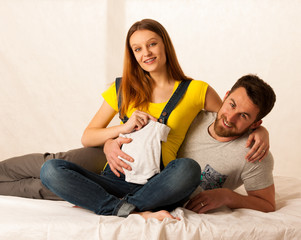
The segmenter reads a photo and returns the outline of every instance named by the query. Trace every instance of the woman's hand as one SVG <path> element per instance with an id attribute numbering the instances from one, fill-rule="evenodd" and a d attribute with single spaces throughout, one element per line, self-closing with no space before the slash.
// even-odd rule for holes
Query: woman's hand
<path id="1" fill-rule="evenodd" d="M 120 157 L 130 162 L 134 161 L 135 160 L 121 150 L 121 146 L 124 144 L 129 143 L 133 140 L 129 138 L 117 137 L 119 138 L 114 139 L 110 139 L 105 142 L 104 147 L 104 152 L 106 156 L 109 165 L 113 173 L 118 177 L 120 177 L 120 172 L 124 174 L 123 168 L 124 168 L 130 171 L 131 167 L 122 160 L 118 157 Z"/>
<path id="2" fill-rule="evenodd" d="M 104 147 L 104 152 L 106 156 L 109 165 L 112 171 L 116 176 L 120 177 L 120 173 L 124 173 L 123 169 L 127 169 L 127 170 L 131 171 L 131 167 L 122 160 L 132 162 L 135 160 L 120 149 L 123 144 L 131 143 L 132 139 L 128 138 L 119 137 L 115 139 L 109 139 L 105 142 Z M 136 110 L 125 124 L 121 125 L 122 129 L 121 133 L 125 134 L 130 133 L 143 127 L 147 124 L 149 120 L 157 121 L 157 119 L 150 115 L 144 112 Z"/>
<path id="3" fill-rule="evenodd" d="M 138 110 L 136 110 L 131 116 L 129 119 L 123 126 L 124 129 L 122 133 L 130 133 L 134 131 L 138 130 L 145 126 L 148 122 L 150 120 L 156 121 L 158 120 L 149 114 Z"/>
<path id="4" fill-rule="evenodd" d="M 251 134 L 250 134 L 246 144 L 246 147 L 250 147 L 253 141 L 254 141 L 254 143 L 252 147 L 248 153 L 245 158 L 250 162 L 254 162 L 258 160 L 259 162 L 263 160 L 268 153 L 269 149 L 269 134 L 267 130 L 262 126 L 260 126 Z"/>

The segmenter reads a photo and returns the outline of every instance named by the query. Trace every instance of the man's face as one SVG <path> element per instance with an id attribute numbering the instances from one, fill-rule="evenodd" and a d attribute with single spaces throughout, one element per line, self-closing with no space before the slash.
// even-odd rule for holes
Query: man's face
<path id="1" fill-rule="evenodd" d="M 215 133 L 220 137 L 234 137 L 242 135 L 250 129 L 255 128 L 260 125 L 261 121 L 255 122 L 258 112 L 259 114 L 259 109 L 251 100 L 248 96 L 244 87 L 240 87 L 230 94 L 225 96 L 223 104 L 218 113 L 214 126 Z"/>

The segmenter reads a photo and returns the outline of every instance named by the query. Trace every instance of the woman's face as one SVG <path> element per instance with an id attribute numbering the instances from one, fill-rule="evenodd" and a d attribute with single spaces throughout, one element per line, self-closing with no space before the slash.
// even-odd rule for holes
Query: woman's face
<path id="1" fill-rule="evenodd" d="M 166 70 L 166 58 L 165 49 L 162 38 L 154 32 L 147 30 L 138 30 L 134 32 L 130 38 L 130 45 L 136 59 L 141 68 L 151 74 L 154 73 L 159 73 Z"/>

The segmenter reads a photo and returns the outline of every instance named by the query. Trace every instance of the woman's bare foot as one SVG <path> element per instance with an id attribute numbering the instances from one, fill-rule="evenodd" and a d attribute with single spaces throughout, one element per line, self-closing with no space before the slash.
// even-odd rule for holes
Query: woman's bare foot
<path id="1" fill-rule="evenodd" d="M 146 220 L 150 218 L 154 218 L 160 220 L 158 221 L 162 221 L 165 218 L 169 218 L 173 219 L 180 220 L 180 218 L 172 216 L 168 211 L 162 210 L 161 211 L 153 212 L 148 211 L 142 212 L 138 212 L 135 214 L 139 214 L 141 216 Z"/>
<path id="2" fill-rule="evenodd" d="M 75 205 L 71 207 L 75 208 L 82 208 L 82 207 Z"/>

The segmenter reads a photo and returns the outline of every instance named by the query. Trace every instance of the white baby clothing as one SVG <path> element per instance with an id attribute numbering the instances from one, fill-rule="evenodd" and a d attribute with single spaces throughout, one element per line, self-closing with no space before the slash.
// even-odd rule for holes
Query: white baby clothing
<path id="1" fill-rule="evenodd" d="M 138 131 L 133 132 L 128 134 L 120 134 L 121 137 L 131 138 L 133 140 L 127 144 L 123 144 L 121 149 L 123 151 L 134 159 L 134 162 L 130 162 L 125 160 L 120 157 L 118 157 L 132 167 L 131 171 L 124 169 L 126 181 L 138 184 L 145 184 L 149 178 L 156 174 L 160 172 L 161 146 L 161 141 L 166 142 L 170 129 L 167 125 L 157 122 L 150 120 L 148 124 Z"/>

